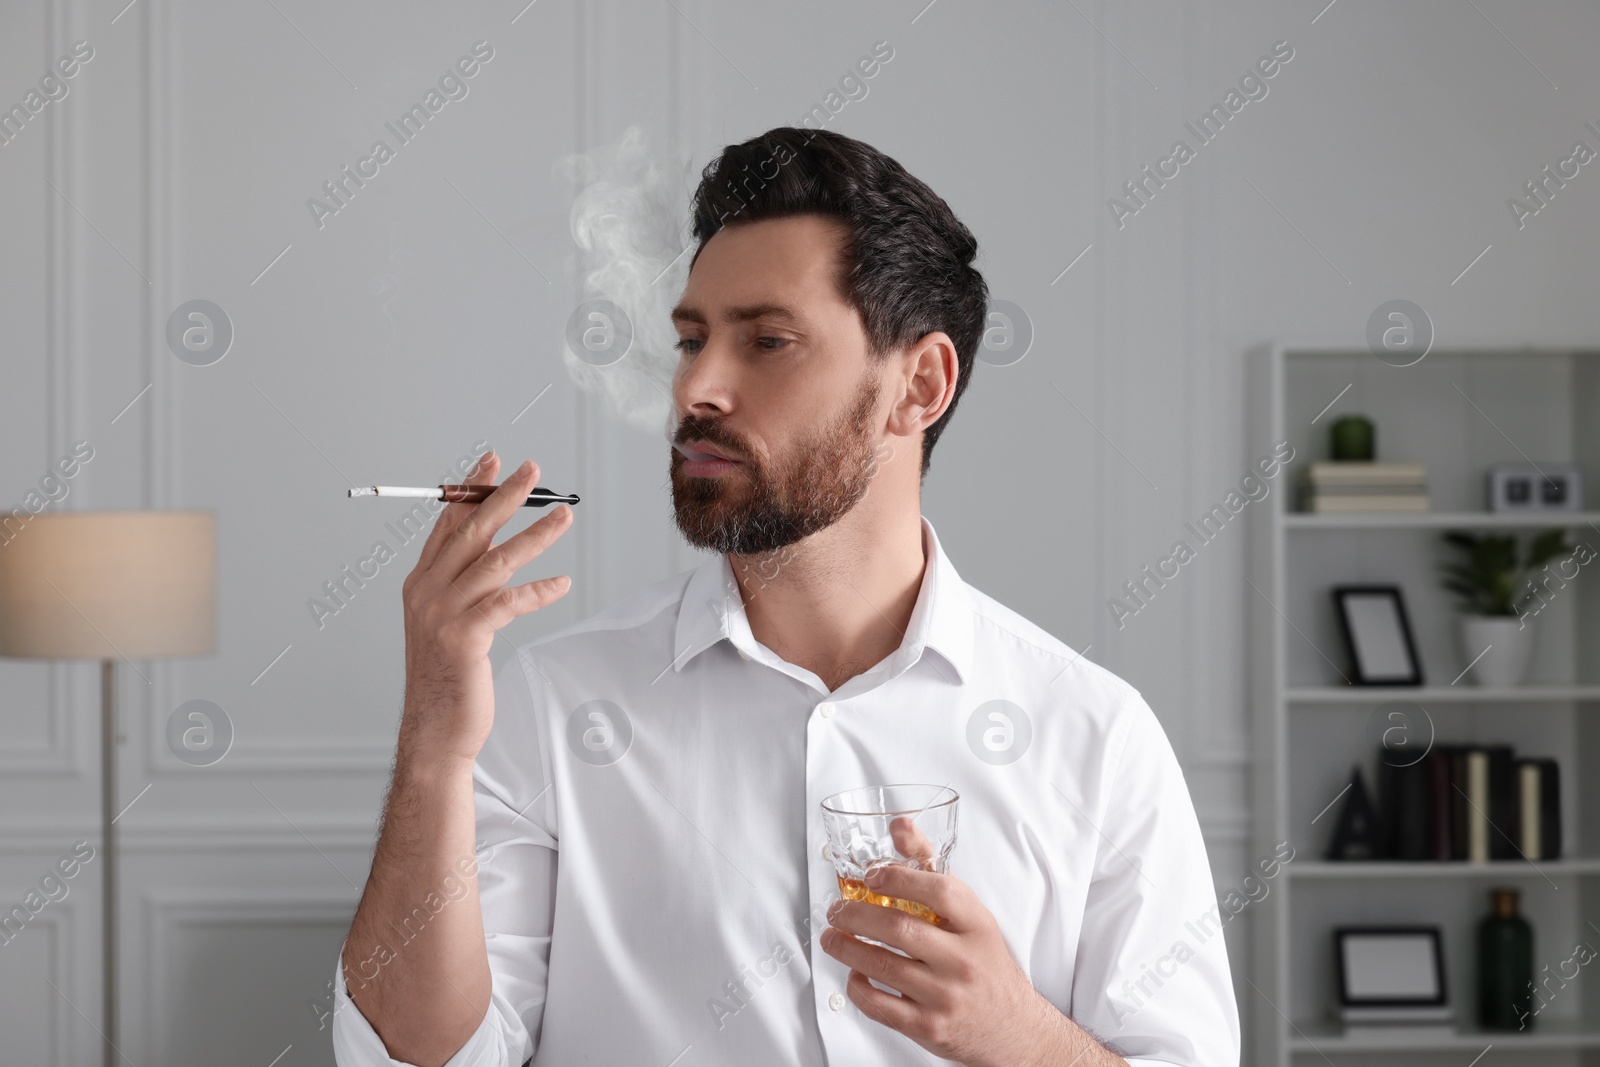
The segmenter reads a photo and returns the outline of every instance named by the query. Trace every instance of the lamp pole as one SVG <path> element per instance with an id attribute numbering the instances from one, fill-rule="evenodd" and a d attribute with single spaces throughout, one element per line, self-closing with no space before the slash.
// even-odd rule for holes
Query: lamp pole
<path id="1" fill-rule="evenodd" d="M 104 1059 L 105 1067 L 115 1067 L 118 1054 L 115 1045 L 118 1033 L 117 967 L 117 852 L 114 839 L 115 829 L 117 727 L 115 709 L 115 660 L 107 658 L 101 661 L 102 710 L 102 796 L 103 866 L 103 956 L 104 970 L 103 993 Z"/>

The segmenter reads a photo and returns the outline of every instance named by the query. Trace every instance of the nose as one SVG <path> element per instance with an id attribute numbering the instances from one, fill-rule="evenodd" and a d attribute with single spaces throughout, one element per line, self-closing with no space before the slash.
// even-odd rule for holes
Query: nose
<path id="1" fill-rule="evenodd" d="M 673 387 L 673 400 L 678 418 L 730 414 L 733 404 L 732 365 L 724 346 L 713 336 L 703 342 L 698 352 L 682 352 L 674 374 Z"/>

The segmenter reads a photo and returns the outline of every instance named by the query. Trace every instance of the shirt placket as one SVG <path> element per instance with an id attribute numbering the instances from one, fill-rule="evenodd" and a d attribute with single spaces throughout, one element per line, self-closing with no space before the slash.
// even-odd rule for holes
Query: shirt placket
<path id="1" fill-rule="evenodd" d="M 806 825 L 810 903 L 808 934 L 812 966 L 814 1007 L 826 1058 L 831 1063 L 852 1063 L 858 1050 L 852 1038 L 855 1022 L 848 1016 L 854 1009 L 846 994 L 847 969 L 822 950 L 818 937 L 828 924 L 826 909 L 839 896 L 838 885 L 821 815 L 826 767 L 837 766 L 846 744 L 842 732 L 848 702 L 829 697 L 815 703 L 807 725 L 806 780 Z"/>

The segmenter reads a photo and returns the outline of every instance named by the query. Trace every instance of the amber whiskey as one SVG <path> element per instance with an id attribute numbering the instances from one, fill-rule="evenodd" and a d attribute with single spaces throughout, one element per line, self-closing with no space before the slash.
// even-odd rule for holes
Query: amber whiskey
<path id="1" fill-rule="evenodd" d="M 860 900 L 884 906 L 896 908 L 936 925 L 942 925 L 942 919 L 931 909 L 922 903 L 890 896 L 872 891 L 860 879 L 849 879 L 836 875 L 842 898 L 849 900 Z"/>

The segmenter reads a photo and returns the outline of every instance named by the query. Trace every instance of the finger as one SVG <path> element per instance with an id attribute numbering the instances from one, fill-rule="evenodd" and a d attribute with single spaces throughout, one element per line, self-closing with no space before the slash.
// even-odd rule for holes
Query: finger
<path id="1" fill-rule="evenodd" d="M 937 979 L 927 963 L 898 954 L 880 946 L 869 944 L 838 929 L 828 928 L 820 939 L 823 950 L 830 956 L 854 970 L 915 999 L 935 993 Z"/>
<path id="2" fill-rule="evenodd" d="M 847 978 L 847 994 L 850 1000 L 867 1015 L 886 1027 L 904 1033 L 917 1024 L 920 1016 L 920 1007 L 910 998 L 896 996 L 872 986 L 865 975 L 852 969 Z"/>
<path id="3" fill-rule="evenodd" d="M 529 491 L 537 481 L 539 470 L 533 460 L 527 460 L 508 476 L 487 499 L 473 508 L 450 535 L 440 550 L 432 569 L 453 580 L 489 549 L 493 536 L 525 503 Z"/>
<path id="4" fill-rule="evenodd" d="M 960 954 L 960 940 L 951 932 L 902 909 L 868 901 L 842 901 L 828 912 L 830 927 L 835 930 L 888 945 L 935 968 Z"/>
<path id="5" fill-rule="evenodd" d="M 487 551 L 456 578 L 453 583 L 471 602 L 477 602 L 504 586 L 516 571 L 541 554 L 571 526 L 573 510 L 563 503 L 528 527 Z"/>
<path id="6" fill-rule="evenodd" d="M 446 505 L 438 517 L 430 534 L 424 545 L 417 564 L 418 570 L 426 570 L 431 567 L 440 550 L 450 536 L 476 505 L 461 503 L 452 503 Z M 493 484 L 499 468 L 499 457 L 491 449 L 480 457 L 463 484 Z"/>
<path id="7" fill-rule="evenodd" d="M 941 928 L 954 932 L 961 932 L 975 928 L 980 922 L 973 909 L 983 907 L 959 880 L 948 874 L 917 870 L 901 864 L 886 864 L 868 871 L 864 881 L 871 892 L 924 904 L 940 917 Z"/>
<path id="8" fill-rule="evenodd" d="M 891 836 L 896 850 L 904 857 L 915 860 L 925 868 L 930 870 L 935 859 L 935 851 L 929 839 L 910 817 L 901 816 L 891 820 L 890 825 Z"/>
<path id="9" fill-rule="evenodd" d="M 500 590 L 474 607 L 494 630 L 499 630 L 516 618 L 540 609 L 564 596 L 571 586 L 570 577 L 562 575 L 543 579 Z"/>

